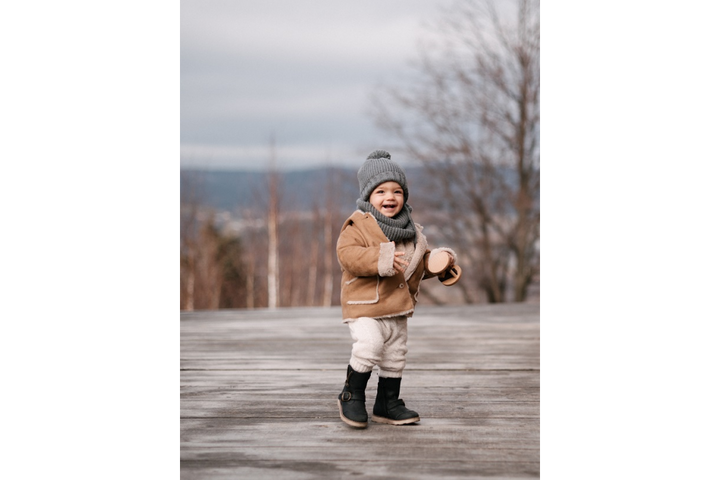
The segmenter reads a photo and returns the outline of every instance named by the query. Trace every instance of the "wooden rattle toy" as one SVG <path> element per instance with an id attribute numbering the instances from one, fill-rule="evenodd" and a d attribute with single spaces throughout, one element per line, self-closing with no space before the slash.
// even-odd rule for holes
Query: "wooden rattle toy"
<path id="1" fill-rule="evenodd" d="M 456 283 L 460 278 L 462 274 L 462 270 L 458 265 L 454 265 L 452 256 L 448 253 L 444 251 L 439 251 L 430 258 L 428 262 L 428 271 L 433 274 L 437 275 L 440 281 L 446 286 L 450 286 Z"/>

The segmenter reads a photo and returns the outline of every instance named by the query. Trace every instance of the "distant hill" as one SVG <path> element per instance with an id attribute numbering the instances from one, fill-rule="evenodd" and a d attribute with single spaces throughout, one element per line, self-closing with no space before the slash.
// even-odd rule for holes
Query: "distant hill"
<path id="1" fill-rule="evenodd" d="M 267 172 L 229 170 L 203 170 L 181 169 L 181 197 L 186 199 L 193 195 L 199 204 L 221 211 L 233 212 L 245 209 L 266 208 L 268 199 L 269 179 Z M 280 206 L 283 211 L 307 211 L 330 198 L 340 203 L 337 207 L 341 210 L 354 210 L 358 192 L 356 169 L 335 168 L 316 168 L 304 170 L 278 172 L 281 192 Z M 426 186 L 428 178 L 420 167 L 404 167 L 411 191 L 410 203 L 414 205 L 421 204 L 420 199 L 438 190 Z M 512 184 L 513 173 L 509 168 L 506 176 Z M 326 197 L 326 189 L 336 189 L 334 194 Z"/>
<path id="2" fill-rule="evenodd" d="M 269 185 L 269 178 L 267 172 L 247 171 L 226 171 L 214 170 L 208 171 L 184 169 L 181 172 L 181 195 L 185 198 L 192 194 L 197 198 L 200 204 L 220 210 L 232 211 L 249 208 L 264 207 L 267 201 Z M 314 204 L 325 201 L 324 190 L 330 188 L 338 189 L 336 198 L 346 199 L 348 209 L 353 207 L 358 194 L 356 170 L 333 168 L 319 168 L 295 171 L 278 172 L 279 178 L 281 207 L 285 210 L 310 210 Z M 329 187 L 331 178 L 333 183 Z"/>

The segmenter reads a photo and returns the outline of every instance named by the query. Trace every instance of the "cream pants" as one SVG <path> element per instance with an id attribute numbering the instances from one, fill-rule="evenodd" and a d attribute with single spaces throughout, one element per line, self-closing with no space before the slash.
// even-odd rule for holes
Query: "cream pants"
<path id="1" fill-rule="evenodd" d="M 376 364 L 379 368 L 379 376 L 384 377 L 400 378 L 406 363 L 407 343 L 407 317 L 402 316 L 385 319 L 376 319 L 368 317 L 361 317 L 347 322 L 354 341 L 349 365 L 356 371 L 362 373 L 371 371 Z"/>

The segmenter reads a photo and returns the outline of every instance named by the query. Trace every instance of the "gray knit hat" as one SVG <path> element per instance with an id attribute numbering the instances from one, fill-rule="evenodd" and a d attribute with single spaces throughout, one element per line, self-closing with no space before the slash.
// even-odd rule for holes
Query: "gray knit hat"
<path id="1" fill-rule="evenodd" d="M 376 186 L 387 181 L 394 181 L 401 185 L 404 193 L 404 199 L 406 203 L 409 195 L 405 174 L 399 165 L 391 160 L 391 156 L 387 151 L 381 150 L 374 150 L 368 157 L 357 173 L 360 191 L 360 199 L 367 201 L 370 195 Z"/>

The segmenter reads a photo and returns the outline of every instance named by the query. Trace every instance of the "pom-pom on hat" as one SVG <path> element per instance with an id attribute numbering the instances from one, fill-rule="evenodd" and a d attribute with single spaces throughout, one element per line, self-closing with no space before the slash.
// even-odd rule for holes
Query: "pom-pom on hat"
<path id="1" fill-rule="evenodd" d="M 409 195 L 405 174 L 399 165 L 391 160 L 391 155 L 387 151 L 381 150 L 374 150 L 367 158 L 358 171 L 357 175 L 360 189 L 360 199 L 367 201 L 374 188 L 378 185 L 388 181 L 395 181 L 402 187 L 404 194 L 404 199 L 406 203 Z"/>

